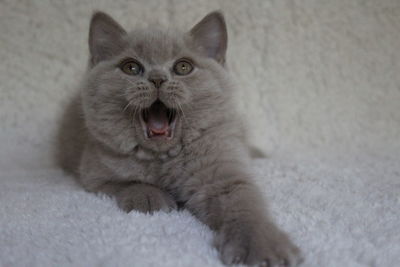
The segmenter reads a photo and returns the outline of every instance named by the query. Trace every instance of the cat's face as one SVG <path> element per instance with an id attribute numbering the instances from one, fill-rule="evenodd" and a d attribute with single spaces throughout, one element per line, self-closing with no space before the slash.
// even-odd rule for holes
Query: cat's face
<path id="1" fill-rule="evenodd" d="M 212 123 L 214 114 L 223 103 L 229 93 L 225 88 L 227 83 L 226 72 L 224 66 L 227 37 L 224 20 L 221 14 L 214 12 L 207 16 L 188 33 L 181 34 L 157 30 L 135 31 L 128 34 L 113 20 L 103 13 L 96 13 L 92 19 L 89 40 L 91 56 L 91 66 L 83 93 L 83 101 L 86 123 L 91 133 L 100 141 L 123 153 L 129 153 L 137 144 L 154 151 L 165 151 L 172 148 L 181 141 L 182 136 L 193 131 L 198 131 Z"/>

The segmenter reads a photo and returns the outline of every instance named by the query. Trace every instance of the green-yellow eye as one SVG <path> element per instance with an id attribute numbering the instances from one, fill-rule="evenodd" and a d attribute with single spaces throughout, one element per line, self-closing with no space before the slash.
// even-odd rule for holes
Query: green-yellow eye
<path id="1" fill-rule="evenodd" d="M 143 67 L 137 62 L 133 60 L 123 62 L 120 66 L 120 69 L 125 73 L 131 75 L 138 75 L 142 73 L 143 71 Z"/>
<path id="2" fill-rule="evenodd" d="M 193 68 L 194 68 L 192 64 L 189 60 L 185 59 L 181 59 L 176 62 L 173 69 L 176 74 L 179 75 L 186 75 L 192 72 Z"/>

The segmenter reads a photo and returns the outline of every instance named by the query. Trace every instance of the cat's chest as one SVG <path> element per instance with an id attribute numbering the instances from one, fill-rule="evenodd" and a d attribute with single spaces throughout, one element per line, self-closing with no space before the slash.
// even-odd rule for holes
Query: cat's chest
<path id="1" fill-rule="evenodd" d="M 180 147 L 162 154 L 149 153 L 148 151 L 141 149 L 137 149 L 133 155 L 126 157 L 119 157 L 114 155 L 110 156 L 109 154 L 102 155 L 101 160 L 103 164 L 107 165 L 119 179 L 141 181 L 158 185 L 164 188 L 176 187 L 181 185 L 182 181 L 186 180 L 193 175 L 194 167 L 193 165 L 197 166 L 201 159 L 200 155 L 194 155 L 191 151 L 187 151 Z"/>
<path id="2" fill-rule="evenodd" d="M 100 157 L 100 161 L 110 169 L 111 169 L 116 176 L 123 180 L 142 181 L 148 183 L 157 184 L 159 185 L 171 183 L 169 177 L 182 177 L 185 163 L 184 158 L 178 153 L 175 155 L 170 153 L 170 155 L 166 154 L 150 154 L 139 149 L 135 154 L 128 157 L 116 157 L 115 155 L 103 154 Z"/>
<path id="3" fill-rule="evenodd" d="M 148 183 L 154 183 L 160 168 L 160 166 L 157 161 L 140 159 L 133 155 L 129 156 L 118 156 L 114 154 L 104 153 L 98 153 L 97 155 L 100 162 L 112 172 L 115 177 L 118 177 L 119 180 L 132 181 L 140 181 Z"/>

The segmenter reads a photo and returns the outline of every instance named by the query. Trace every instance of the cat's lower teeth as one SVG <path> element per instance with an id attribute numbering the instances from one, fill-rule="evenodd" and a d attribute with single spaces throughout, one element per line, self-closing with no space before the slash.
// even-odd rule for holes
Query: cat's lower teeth
<path id="1" fill-rule="evenodd" d="M 148 131 L 150 132 L 150 136 L 160 136 L 167 135 L 168 131 L 162 132 L 155 132 L 152 130 Z"/>
<path id="2" fill-rule="evenodd" d="M 143 110 L 140 117 L 140 121 L 142 125 L 146 138 L 163 138 L 172 139 L 176 121 L 177 114 L 176 110 L 166 107 L 164 103 L 159 100 L 155 101 L 150 107 Z"/>
<path id="3" fill-rule="evenodd" d="M 167 131 L 160 133 L 155 132 L 149 129 L 147 132 L 147 136 L 148 138 L 159 137 L 168 137 L 168 138 L 172 136 L 171 134 L 172 132 L 169 128 Z"/>

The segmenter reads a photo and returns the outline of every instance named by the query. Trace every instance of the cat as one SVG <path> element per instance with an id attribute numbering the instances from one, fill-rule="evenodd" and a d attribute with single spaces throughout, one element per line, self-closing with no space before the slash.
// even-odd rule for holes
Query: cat
<path id="1" fill-rule="evenodd" d="M 69 118 L 65 118 L 60 133 L 60 161 L 67 170 L 79 165 L 77 174 L 81 183 L 87 191 L 104 193 L 114 196 L 119 207 L 128 213 L 133 210 L 141 212 L 170 211 L 178 208 L 178 203 L 217 233 L 214 242 L 223 263 L 269 266 L 297 266 L 302 260 L 299 249 L 291 242 L 287 235 L 276 226 L 268 215 L 261 195 L 252 181 L 248 170 L 249 158 L 244 127 L 232 101 L 232 83 L 225 62 L 227 46 L 227 31 L 224 17 L 218 10 L 206 16 L 187 33 L 157 29 L 137 30 L 128 33 L 110 16 L 102 12 L 95 12 L 91 20 L 89 34 L 90 61 L 87 73 L 81 86 L 80 95 L 76 97 L 66 112 Z"/>

